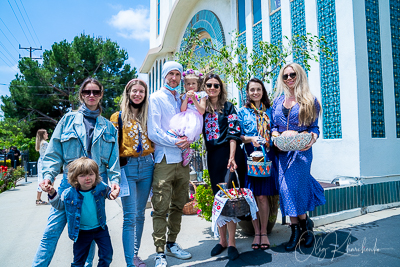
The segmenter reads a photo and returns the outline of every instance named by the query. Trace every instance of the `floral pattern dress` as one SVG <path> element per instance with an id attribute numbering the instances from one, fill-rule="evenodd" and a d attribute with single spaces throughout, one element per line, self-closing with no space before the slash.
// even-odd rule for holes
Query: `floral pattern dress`
<path id="1" fill-rule="evenodd" d="M 243 154 L 240 149 L 240 145 L 241 141 L 240 136 L 240 125 L 235 107 L 232 103 L 226 102 L 222 111 L 222 113 L 218 112 L 211 113 L 207 112 L 204 115 L 204 119 L 203 134 L 207 151 L 207 162 L 212 188 L 215 195 L 219 191 L 217 184 L 225 182 L 225 176 L 227 173 L 227 165 L 229 160 L 230 146 L 230 140 L 235 140 L 237 145 L 236 149 L 235 160 L 238 166 L 237 171 L 241 186 L 244 186 L 244 179 L 246 170 L 245 170 Z M 236 186 L 239 185 L 235 182 Z"/>
<path id="2" fill-rule="evenodd" d="M 48 142 L 46 141 L 42 141 L 40 147 L 40 151 L 39 149 L 40 156 L 38 160 L 38 166 L 37 164 L 38 170 L 38 186 L 37 190 L 38 192 L 42 192 L 42 190 L 40 186 L 39 185 L 42 180 L 43 182 L 43 174 L 42 169 L 44 156 L 48 146 Z"/>

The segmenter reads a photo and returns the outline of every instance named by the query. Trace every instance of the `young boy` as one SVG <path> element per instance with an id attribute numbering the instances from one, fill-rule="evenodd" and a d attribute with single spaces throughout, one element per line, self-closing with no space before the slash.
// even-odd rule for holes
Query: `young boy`
<path id="1" fill-rule="evenodd" d="M 97 244 L 99 249 L 99 261 L 98 266 L 109 266 L 112 260 L 113 251 L 109 234 L 106 224 L 105 203 L 105 197 L 113 200 L 117 197 L 112 195 L 110 187 L 103 182 L 99 174 L 98 166 L 94 160 L 84 157 L 82 157 L 69 164 L 68 171 L 68 181 L 72 186 L 61 193 L 61 197 L 50 184 L 49 202 L 55 209 L 62 210 L 66 210 L 68 226 L 68 235 L 74 242 L 73 248 L 74 260 L 71 266 L 84 266 L 93 239 Z"/>

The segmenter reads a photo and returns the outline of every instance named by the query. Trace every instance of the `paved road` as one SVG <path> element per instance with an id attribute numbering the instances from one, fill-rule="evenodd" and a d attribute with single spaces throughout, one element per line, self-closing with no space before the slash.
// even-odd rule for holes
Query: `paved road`
<path id="1" fill-rule="evenodd" d="M 399 250 L 400 246 L 400 207 L 388 210 L 372 213 L 348 220 L 317 228 L 316 245 L 310 249 L 288 253 L 284 251 L 282 244 L 287 241 L 290 235 L 288 227 L 278 224 L 274 228 L 270 238 L 272 249 L 264 251 L 251 251 L 251 244 L 252 238 L 243 235 L 241 231 L 237 230 L 237 247 L 241 254 L 238 260 L 229 262 L 226 251 L 218 257 L 209 258 L 210 249 L 218 242 L 214 238 L 210 228 L 211 224 L 195 216 L 183 216 L 182 229 L 177 241 L 185 249 L 192 253 L 193 257 L 187 261 L 167 257 L 169 266 L 293 266 L 307 266 L 311 265 L 324 266 L 400 266 Z M 27 179 L 33 183 L 19 186 L 15 189 L 0 194 L 0 266 L 11 267 L 30 266 L 45 227 L 50 206 L 35 206 L 36 189 L 37 185 L 36 176 Z M 107 221 L 114 249 L 113 267 L 125 266 L 122 244 L 122 209 L 119 201 L 106 201 Z M 139 256 L 145 261 L 148 266 L 154 266 L 155 248 L 152 241 L 152 223 L 150 215 L 150 209 L 147 209 L 144 231 Z M 68 238 L 66 229 L 60 238 L 51 266 L 69 266 L 72 259 L 72 241 Z M 55 183 L 61 182 L 59 177 Z"/>

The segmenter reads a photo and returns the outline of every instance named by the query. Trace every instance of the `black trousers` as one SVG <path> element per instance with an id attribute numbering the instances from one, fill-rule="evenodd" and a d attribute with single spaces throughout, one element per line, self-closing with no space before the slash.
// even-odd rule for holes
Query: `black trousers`
<path id="1" fill-rule="evenodd" d="M 107 225 L 104 230 L 100 227 L 94 229 L 88 230 L 80 230 L 77 241 L 76 241 L 73 246 L 74 262 L 70 265 L 73 267 L 83 267 L 89 253 L 89 250 L 93 240 L 95 241 L 98 247 L 98 253 L 99 259 L 98 266 L 104 267 L 109 266 L 112 260 L 113 251 L 110 236 L 108 230 Z"/>

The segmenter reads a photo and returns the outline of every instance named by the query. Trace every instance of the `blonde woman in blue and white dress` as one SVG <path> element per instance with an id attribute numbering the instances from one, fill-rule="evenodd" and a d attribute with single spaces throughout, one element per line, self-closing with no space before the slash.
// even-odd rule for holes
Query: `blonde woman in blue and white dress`
<path id="1" fill-rule="evenodd" d="M 48 146 L 48 142 L 46 141 L 48 138 L 48 134 L 46 130 L 44 129 L 40 129 L 37 131 L 36 138 L 36 142 L 35 147 L 36 151 L 39 151 L 40 155 L 40 156 L 38 160 L 38 166 L 37 164 L 38 170 L 38 181 L 37 194 L 36 205 L 46 205 L 49 203 L 41 200 L 42 190 L 40 186 L 40 182 L 43 181 L 42 164 L 45 153 Z"/>

